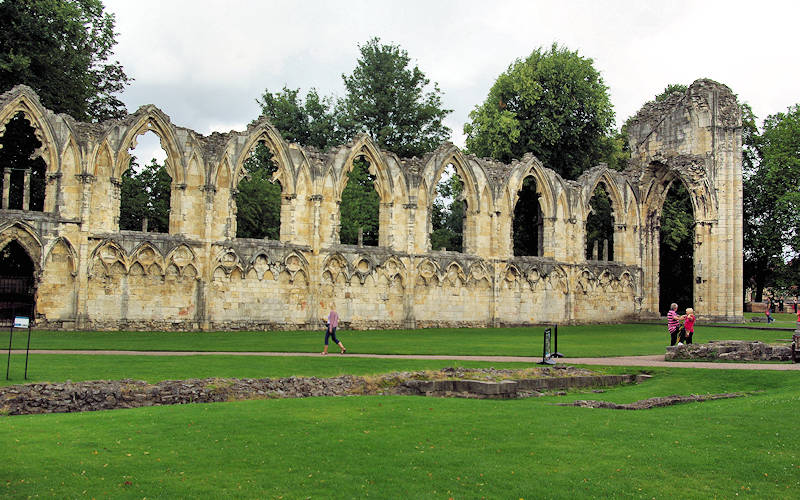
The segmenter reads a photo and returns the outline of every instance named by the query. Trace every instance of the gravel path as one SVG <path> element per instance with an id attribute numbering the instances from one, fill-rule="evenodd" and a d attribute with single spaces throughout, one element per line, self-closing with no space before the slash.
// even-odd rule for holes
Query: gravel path
<path id="1" fill-rule="evenodd" d="M 785 371 L 800 370 L 800 364 L 716 362 L 665 361 L 663 355 L 648 355 L 646 356 L 631 356 L 588 358 L 561 358 L 557 361 L 562 364 L 580 364 L 593 365 L 690 368 L 731 369 L 764 370 Z M 119 355 L 142 356 L 191 356 L 214 355 L 237 356 L 274 356 L 319 357 L 320 353 L 280 352 L 261 352 L 185 351 L 134 351 L 92 350 L 30 350 L 31 354 Z M 522 362 L 535 363 L 541 361 L 541 357 L 513 356 L 471 356 L 437 355 L 360 354 L 347 352 L 346 357 L 398 359 L 445 360 L 456 360 L 498 362 Z M 13 354 L 24 354 L 25 350 L 12 350 Z M 339 357 L 343 355 L 329 353 L 328 357 Z"/>

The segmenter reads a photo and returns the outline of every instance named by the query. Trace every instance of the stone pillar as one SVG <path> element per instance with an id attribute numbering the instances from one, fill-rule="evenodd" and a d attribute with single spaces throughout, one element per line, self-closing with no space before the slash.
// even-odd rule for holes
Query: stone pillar
<path id="1" fill-rule="evenodd" d="M 609 261 L 608 247 L 609 249 L 608 240 L 604 238 L 603 243 L 602 254 L 602 258 L 601 260 L 605 261 Z"/>
<path id="2" fill-rule="evenodd" d="M 2 205 L 2 209 L 9 209 L 9 198 L 11 179 L 11 168 L 3 168 L 3 182 Z"/>
<path id="3" fill-rule="evenodd" d="M 544 242 L 544 231 L 543 216 L 541 208 L 541 205 L 537 203 L 537 221 L 536 225 L 537 229 L 537 257 L 542 257 L 544 254 L 543 250 Z"/>
<path id="4" fill-rule="evenodd" d="M 24 172 L 23 198 L 22 209 L 25 210 L 29 210 L 30 204 L 30 189 L 31 169 L 25 169 Z"/>
<path id="5" fill-rule="evenodd" d="M 592 260 L 596 260 L 595 261 L 599 260 L 598 257 L 598 240 L 593 241 L 592 256 Z"/>

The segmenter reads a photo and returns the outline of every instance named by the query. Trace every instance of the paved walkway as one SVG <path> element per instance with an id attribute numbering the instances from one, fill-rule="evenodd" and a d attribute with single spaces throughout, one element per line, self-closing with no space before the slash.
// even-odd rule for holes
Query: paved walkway
<path id="1" fill-rule="evenodd" d="M 664 355 L 649 355 L 645 356 L 630 356 L 591 358 L 561 358 L 557 361 L 562 364 L 574 364 L 618 366 L 693 368 L 761 370 L 786 371 L 800 370 L 800 364 L 712 362 L 664 361 Z M 191 356 L 214 355 L 237 356 L 282 356 L 305 357 L 320 357 L 320 353 L 282 352 L 235 352 L 213 351 L 145 351 L 77 350 L 31 350 L 30 354 L 105 355 L 153 356 Z M 347 353 L 346 357 L 397 359 L 454 360 L 497 362 L 520 362 L 535 363 L 541 361 L 541 357 L 507 356 L 475 356 L 371 354 Z M 24 354 L 25 350 L 12 350 L 13 354 Z M 330 353 L 329 357 L 340 357 L 340 354 Z"/>

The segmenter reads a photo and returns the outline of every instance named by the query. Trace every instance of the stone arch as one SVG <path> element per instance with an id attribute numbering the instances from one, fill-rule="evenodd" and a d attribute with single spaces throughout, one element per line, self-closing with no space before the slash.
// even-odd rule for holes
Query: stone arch
<path id="1" fill-rule="evenodd" d="M 22 113 L 33 129 L 35 137 L 43 144 L 39 148 L 34 155 L 42 158 L 46 166 L 46 174 L 60 172 L 59 153 L 59 145 L 55 138 L 56 134 L 50 121 L 47 117 L 47 112 L 32 89 L 23 85 L 19 85 L 10 91 L 11 95 L 16 94 L 0 111 L 0 138 L 4 135 L 6 126 L 18 113 Z M 67 129 L 71 132 L 68 124 Z"/>
<path id="2" fill-rule="evenodd" d="M 375 186 L 382 204 L 391 202 L 394 196 L 394 184 L 385 157 L 368 134 L 360 134 L 348 150 L 337 176 L 334 176 L 334 185 L 333 193 L 336 200 L 340 200 L 347 182 L 347 175 L 354 167 L 353 161 L 363 155 L 370 164 L 369 173 L 375 176 Z"/>
<path id="3" fill-rule="evenodd" d="M 270 122 L 267 118 L 263 118 L 247 127 L 246 137 L 240 148 L 235 146 L 239 136 L 233 136 L 227 148 L 228 152 L 234 155 L 236 159 L 232 169 L 233 185 L 234 189 L 243 176 L 244 161 L 247 159 L 249 152 L 255 148 L 259 142 L 264 142 L 272 153 L 277 165 L 277 170 L 272 178 L 280 181 L 284 192 L 293 192 L 294 184 L 292 162 L 288 152 L 288 145 L 279 132 Z"/>
<path id="4" fill-rule="evenodd" d="M 94 152 L 94 158 L 92 162 L 93 168 L 91 172 L 87 172 L 98 178 L 109 178 L 113 177 L 113 158 L 112 151 L 107 140 L 102 142 Z"/>
<path id="5" fill-rule="evenodd" d="M 443 283 L 454 285 L 465 285 L 467 281 L 467 276 L 461 264 L 454 261 L 447 265 L 441 278 Z"/>
<path id="6" fill-rule="evenodd" d="M 59 236 L 46 246 L 44 254 L 45 254 L 44 260 L 46 264 L 55 250 L 56 252 L 58 248 L 63 248 L 68 258 L 68 267 L 72 276 L 77 276 L 78 270 L 77 265 L 78 261 L 77 252 L 69 240 L 63 236 Z"/>
<path id="7" fill-rule="evenodd" d="M 181 268 L 189 264 L 196 261 L 196 255 L 190 246 L 183 244 L 179 244 L 169 251 L 165 257 L 165 262 L 171 262 Z"/>
<path id="8" fill-rule="evenodd" d="M 113 177 L 119 179 L 124 171 L 129 168 L 130 158 L 129 150 L 136 147 L 138 137 L 148 132 L 154 132 L 159 138 L 161 146 L 167 154 L 164 167 L 172 179 L 173 186 L 185 184 L 185 174 L 183 160 L 182 149 L 178 147 L 179 142 L 176 137 L 174 128 L 169 119 L 161 110 L 151 105 L 139 109 L 133 116 L 134 120 L 127 128 L 120 143 L 120 148 L 117 154 L 117 159 Z"/>
<path id="9" fill-rule="evenodd" d="M 507 192 L 510 205 L 506 208 L 512 215 L 518 199 L 518 193 L 521 189 L 525 178 L 532 176 L 537 186 L 537 192 L 540 196 L 540 205 L 544 216 L 550 218 L 556 216 L 556 186 L 552 183 L 551 178 L 544 167 L 539 160 L 532 156 L 525 161 L 515 164 L 505 186 Z"/>
<path id="10" fill-rule="evenodd" d="M 110 270 L 112 266 L 118 264 L 122 266 L 125 274 L 127 274 L 129 267 L 129 259 L 127 254 L 123 248 L 112 239 L 104 239 L 95 247 L 91 254 L 91 261 L 95 262 L 100 261 L 104 269 Z"/>
<path id="11" fill-rule="evenodd" d="M 455 173 L 461 180 L 464 186 L 460 198 L 464 203 L 464 222 L 461 235 L 461 247 L 463 253 L 477 253 L 477 238 L 480 231 L 477 219 L 482 210 L 486 212 L 489 208 L 491 197 L 482 196 L 480 178 L 485 181 L 485 176 L 476 162 L 470 162 L 456 146 L 448 143 L 438 148 L 430 157 L 424 167 L 418 195 L 419 202 L 425 205 L 426 220 L 425 233 L 425 248 L 429 250 L 434 249 L 431 241 L 431 235 L 433 231 L 432 210 L 436 195 L 436 190 L 448 166 L 452 165 Z"/>
<path id="12" fill-rule="evenodd" d="M 444 171 L 449 164 L 453 165 L 456 172 L 464 183 L 464 198 L 471 210 L 478 211 L 490 209 L 482 206 L 482 201 L 480 193 L 480 185 L 473 166 L 468 161 L 457 147 L 451 144 L 446 144 L 436 150 L 430 160 L 426 165 L 422 174 L 426 182 L 420 185 L 425 196 L 419 198 L 426 200 L 428 207 L 433 202 L 435 189 Z"/>
<path id="13" fill-rule="evenodd" d="M 163 268 L 164 258 L 160 250 L 151 243 L 146 241 L 139 244 L 130 254 L 130 262 L 138 262 L 142 264 L 143 268 L 148 269 L 154 264 L 158 264 L 160 268 Z"/>
<path id="14" fill-rule="evenodd" d="M 352 267 L 345 257 L 340 253 L 336 252 L 329 255 L 323 262 L 322 269 L 331 273 L 334 283 L 340 275 L 344 276 L 346 281 L 349 283 L 352 272 Z"/>
<path id="15" fill-rule="evenodd" d="M 12 241 L 16 241 L 25 251 L 31 259 L 33 263 L 36 279 L 40 277 L 42 270 L 43 243 L 36 230 L 30 225 L 23 221 L 11 221 L 4 224 L 0 224 L 0 251 Z"/>

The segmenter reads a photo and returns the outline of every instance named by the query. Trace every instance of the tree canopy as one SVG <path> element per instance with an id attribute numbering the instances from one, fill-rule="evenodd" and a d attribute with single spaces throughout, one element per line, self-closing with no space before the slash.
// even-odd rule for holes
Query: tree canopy
<path id="1" fill-rule="evenodd" d="M 463 224 L 466 208 L 466 204 L 462 197 L 464 187 L 463 181 L 452 166 L 448 166 L 436 189 L 438 194 L 433 201 L 431 208 L 431 225 L 432 231 L 430 235 L 431 249 L 436 251 L 444 248 L 451 251 L 463 252 Z"/>
<path id="2" fill-rule="evenodd" d="M 286 87 L 277 92 L 265 91 L 257 101 L 261 107 L 263 116 L 267 116 L 285 139 L 324 151 L 333 146 L 344 143 L 358 133 L 367 132 L 379 146 L 403 157 L 418 156 L 431 151 L 449 137 L 450 130 L 442 122 L 450 111 L 442 107 L 441 92 L 435 83 L 429 90 L 430 82 L 418 66 L 412 64 L 407 52 L 395 44 L 382 44 L 379 38 L 374 38 L 359 47 L 361 55 L 352 74 L 342 76 L 346 91 L 345 97 L 338 99 L 322 96 L 313 88 L 302 98 L 299 90 Z M 342 196 L 340 210 L 340 242 L 355 245 L 361 228 L 365 245 L 378 245 L 379 198 L 374 186 L 374 178 L 369 173 L 366 159 L 356 158 Z M 240 187 L 237 202 L 240 211 L 238 234 L 264 238 L 255 226 L 266 223 L 257 216 L 249 217 L 250 208 L 263 207 L 266 201 L 280 197 L 280 185 L 276 195 L 268 185 L 268 177 L 253 175 L 244 188 Z M 254 155 L 253 160 L 264 164 L 249 164 L 248 172 L 274 171 L 274 166 L 268 165 L 271 160 L 264 155 Z M 246 222 L 245 218 L 252 219 L 254 223 Z"/>
<path id="3" fill-rule="evenodd" d="M 756 300 L 760 300 L 765 286 L 784 288 L 800 283 L 800 105 L 794 105 L 785 112 L 771 115 L 764 120 L 763 131 L 760 135 L 745 135 L 745 145 L 749 140 L 751 147 L 745 148 L 744 161 L 744 227 L 745 271 L 746 277 L 756 288 Z"/>
<path id="4" fill-rule="evenodd" d="M 415 64 L 412 68 L 408 52 L 394 44 L 383 44 L 377 36 L 359 47 L 361 55 L 351 75 L 341 75 L 347 92 L 340 104 L 344 119 L 342 125 L 349 134 L 361 131 L 369 133 L 381 146 L 403 157 L 418 156 L 431 151 L 450 136 L 450 129 L 443 124 L 443 119 L 452 111 L 442 108 L 441 92 L 436 83 L 430 91 L 426 90 L 431 82 Z"/>
<path id="5" fill-rule="evenodd" d="M 165 168 L 154 159 L 149 163 L 140 168 L 135 157 L 130 160 L 130 167 L 121 176 L 119 230 L 141 231 L 143 218 L 148 217 L 148 232 L 169 233 L 169 223 L 172 180 Z"/>
<path id="6" fill-rule="evenodd" d="M 593 61 L 554 43 L 549 50 L 536 49 L 525 59 L 518 59 L 495 81 L 485 102 L 470 113 L 471 122 L 464 126 L 467 148 L 471 153 L 508 162 L 530 151 L 547 167 L 553 169 L 563 177 L 573 179 L 589 168 L 610 158 L 614 147 L 609 137 L 614 123 L 614 114 L 607 87 L 593 65 Z"/>
<path id="7" fill-rule="evenodd" d="M 4 27 L 0 32 L 0 91 L 6 91 L 18 84 L 27 84 L 35 90 L 45 106 L 57 112 L 67 113 L 77 120 L 101 120 L 122 116 L 126 113 L 124 105 L 116 96 L 130 81 L 119 62 L 109 60 L 115 43 L 114 14 L 104 12 L 104 7 L 100 0 L 7 0 L 0 3 L 0 18 Z"/>
<path id="8" fill-rule="evenodd" d="M 346 140 L 339 122 L 341 121 L 340 112 L 335 109 L 335 103 L 331 97 L 320 97 L 316 89 L 309 90 L 304 100 L 299 95 L 300 89 L 290 89 L 284 86 L 283 90 L 275 93 L 265 91 L 258 103 L 261 107 L 263 116 L 269 117 L 270 121 L 280 132 L 284 139 L 307 146 L 311 146 L 323 151 Z"/>
<path id="9" fill-rule="evenodd" d="M 280 235 L 281 186 L 278 182 L 273 182 L 271 178 L 277 167 L 272 157 L 272 153 L 264 143 L 260 142 L 245 161 L 244 166 L 248 177 L 240 181 L 236 197 L 237 203 L 237 237 L 244 238 L 262 238 L 278 240 Z"/>

